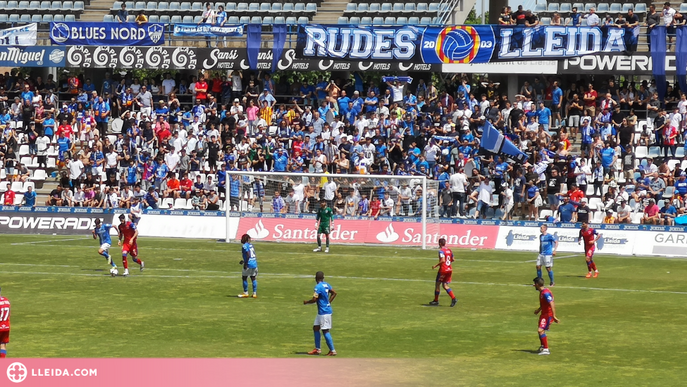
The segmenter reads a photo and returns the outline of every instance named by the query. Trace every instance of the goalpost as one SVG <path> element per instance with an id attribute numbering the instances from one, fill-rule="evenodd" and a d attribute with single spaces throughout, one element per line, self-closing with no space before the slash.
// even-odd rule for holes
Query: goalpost
<path id="1" fill-rule="evenodd" d="M 332 208 L 335 214 L 334 229 L 341 219 L 363 222 L 373 222 L 388 223 L 387 234 L 394 233 L 391 222 L 418 222 L 421 226 L 422 249 L 427 247 L 428 220 L 434 224 L 439 215 L 439 182 L 422 176 L 302 173 L 238 171 L 226 171 L 226 195 L 223 199 L 223 207 L 226 211 L 227 233 L 227 242 L 239 239 L 241 235 L 231 235 L 232 226 L 236 229 L 236 223 L 246 218 L 278 218 L 283 220 L 281 231 L 296 233 L 298 219 L 307 219 L 314 222 L 315 216 L 321 200 L 325 200 L 327 206 Z M 368 223 L 355 223 L 361 226 Z M 257 233 L 265 231 L 261 229 Z"/>

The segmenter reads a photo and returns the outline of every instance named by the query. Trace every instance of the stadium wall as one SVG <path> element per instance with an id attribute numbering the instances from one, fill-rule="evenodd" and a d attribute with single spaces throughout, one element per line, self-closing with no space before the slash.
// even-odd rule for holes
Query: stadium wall
<path id="1" fill-rule="evenodd" d="M 139 235 L 146 237 L 168 237 L 206 239 L 225 239 L 227 223 L 232 240 L 247 232 L 257 241 L 312 243 L 316 240 L 316 224 L 314 215 L 297 215 L 232 213 L 228 223 L 223 212 L 164 210 L 146 210 L 139 223 Z M 446 238 L 449 246 L 463 248 L 531 251 L 537 252 L 540 222 L 509 222 L 449 219 L 427 223 L 427 245 L 434 246 L 439 238 Z M 0 234 L 89 235 L 96 218 L 117 224 L 117 217 L 122 212 L 101 209 L 1 206 L 0 211 Z M 603 235 L 597 243 L 597 252 L 602 253 L 624 255 L 687 257 L 687 228 L 678 226 L 616 225 L 592 225 Z M 384 217 L 377 220 L 361 217 L 334 219 L 331 237 L 333 243 L 392 245 L 397 246 L 418 246 L 422 245 L 421 224 L 417 218 Z M 574 224 L 549 224 L 549 232 L 557 236 L 559 240 L 559 252 L 581 253 L 582 248 L 576 240 L 580 229 Z"/>

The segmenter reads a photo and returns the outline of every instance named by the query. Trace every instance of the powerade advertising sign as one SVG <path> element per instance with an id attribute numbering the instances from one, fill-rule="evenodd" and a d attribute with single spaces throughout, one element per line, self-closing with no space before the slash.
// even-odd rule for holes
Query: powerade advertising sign
<path id="1" fill-rule="evenodd" d="M 165 29 L 164 24 L 151 23 L 147 23 L 140 25 L 136 23 L 114 23 L 92 22 L 52 22 L 50 25 L 50 37 L 53 43 L 59 45 L 73 45 L 77 46 L 86 45 L 97 46 L 101 45 L 106 46 L 156 46 L 164 43 L 164 33 Z"/>
<path id="2" fill-rule="evenodd" d="M 370 27 L 331 25 L 301 25 L 298 31 L 297 56 L 305 58 L 326 58 L 356 61 L 402 61 L 427 64 L 480 63 L 533 59 L 553 59 L 575 57 L 596 53 L 625 52 L 627 47 L 637 40 L 633 29 L 610 27 L 568 27 L 558 26 L 520 27 L 489 25 L 433 27 Z"/>

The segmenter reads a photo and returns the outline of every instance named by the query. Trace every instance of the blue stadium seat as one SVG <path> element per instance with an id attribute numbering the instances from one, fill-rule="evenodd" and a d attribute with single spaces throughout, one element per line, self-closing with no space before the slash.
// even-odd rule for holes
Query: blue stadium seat
<path id="1" fill-rule="evenodd" d="M 282 4 L 280 3 L 273 3 L 270 12 L 272 14 L 278 14 L 282 12 Z"/>
<path id="2" fill-rule="evenodd" d="M 185 15 L 182 20 L 184 24 L 188 24 L 193 23 L 193 16 L 189 15 Z"/>
<path id="3" fill-rule="evenodd" d="M 617 3 L 613 3 L 609 5 L 611 6 L 610 7 L 609 11 L 612 13 L 617 13 L 621 12 L 622 7 L 621 4 Z"/>
<path id="4" fill-rule="evenodd" d="M 246 3 L 238 3 L 237 6 L 236 12 L 239 13 L 246 13 L 248 10 L 248 4 Z"/>
<path id="5" fill-rule="evenodd" d="M 74 7 L 73 9 L 78 12 L 83 12 L 85 7 L 84 2 L 85 1 L 75 1 L 74 3 Z"/>
<path id="6" fill-rule="evenodd" d="M 313 3 L 308 3 L 306 6 L 305 12 L 311 15 L 315 15 L 317 12 L 317 4 Z"/>
<path id="7" fill-rule="evenodd" d="M 239 17 L 237 16 L 230 16 L 229 18 L 228 16 L 227 23 L 230 24 L 239 24 Z"/>
<path id="8" fill-rule="evenodd" d="M 274 19 L 274 24 L 277 25 L 281 25 L 286 24 L 286 18 L 283 16 L 276 16 Z"/>
<path id="9" fill-rule="evenodd" d="M 373 3 L 369 5 L 368 13 L 371 14 L 378 14 L 380 11 L 380 4 L 376 3 Z"/>
<path id="10" fill-rule="evenodd" d="M 596 9 L 597 12 L 600 13 L 605 13 L 609 11 L 610 7 L 608 3 L 599 3 Z"/>
<path id="11" fill-rule="evenodd" d="M 148 18 L 149 22 L 152 23 L 159 23 L 159 16 L 157 15 L 150 15 Z"/>
<path id="12" fill-rule="evenodd" d="M 284 3 L 282 9 L 284 13 L 289 13 L 294 11 L 294 4 L 292 3 Z"/>
<path id="13" fill-rule="evenodd" d="M 10 14 L 9 17 L 8 21 L 11 23 L 18 23 L 19 21 L 19 15 L 17 14 Z"/>
<path id="14" fill-rule="evenodd" d="M 203 18 L 202 15 L 195 15 L 197 16 L 193 17 L 193 22 L 194 24 L 198 24 L 201 23 Z"/>
<path id="15" fill-rule="evenodd" d="M 164 14 L 168 13 L 169 5 L 170 4 L 166 2 L 162 2 L 157 4 L 157 8 L 156 9 L 158 13 L 160 13 Z M 149 5 L 150 7 L 150 2 Z"/>
<path id="16" fill-rule="evenodd" d="M 579 14 L 584 12 L 584 4 L 582 3 L 573 3 L 572 6 L 572 8 L 577 8 Z"/>
<path id="17" fill-rule="evenodd" d="M 145 10 L 146 6 L 146 3 L 142 1 L 136 1 L 134 5 L 134 10 L 140 11 L 141 10 Z"/>
<path id="18" fill-rule="evenodd" d="M 384 20 L 383 17 L 374 17 L 372 21 L 372 25 L 379 26 L 384 24 Z"/>
<path id="19" fill-rule="evenodd" d="M 251 16 L 250 23 L 253 24 L 262 24 L 262 17 L 260 16 L 253 16 L 252 18 Z"/>
<path id="20" fill-rule="evenodd" d="M 348 17 L 342 16 L 340 17 L 338 17 L 338 24 L 349 24 L 349 22 Z M 349 5 L 351 4 L 350 2 Z"/>
<path id="21" fill-rule="evenodd" d="M 248 16 L 242 16 L 241 15 L 239 24 L 249 24 L 250 22 L 250 17 Z"/>
<path id="22" fill-rule="evenodd" d="M 262 14 L 266 14 L 270 12 L 271 8 L 271 7 L 270 3 L 262 3 L 260 4 L 259 13 Z"/>
<path id="23" fill-rule="evenodd" d="M 0 10 L 2 10 L 4 12 L 8 11 L 7 10 L 7 1 L 3 1 L 5 0 L 1 1 L 0 2 Z"/>
<path id="24" fill-rule="evenodd" d="M 397 13 L 402 13 L 404 9 L 404 4 L 402 3 L 394 3 L 392 8 L 392 12 Z"/>
<path id="25" fill-rule="evenodd" d="M 182 17 L 179 15 L 173 15 L 171 18 L 170 23 L 173 24 L 181 24 L 182 22 Z"/>
<path id="26" fill-rule="evenodd" d="M 63 22 L 64 20 L 64 15 L 60 14 L 57 14 L 53 16 L 53 22 Z"/>
<path id="27" fill-rule="evenodd" d="M 305 16 L 300 16 L 302 17 L 298 17 L 297 22 L 297 24 L 301 25 L 306 24 L 308 24 L 310 22 L 309 18 Z"/>
<path id="28" fill-rule="evenodd" d="M 73 1 L 64 1 L 62 4 L 61 10 L 65 13 L 72 12 L 74 6 Z"/>
<path id="29" fill-rule="evenodd" d="M 103 22 L 114 22 L 114 16 L 110 14 L 107 14 L 103 16 Z"/>
<path id="30" fill-rule="evenodd" d="M 175 14 L 179 13 L 180 9 L 180 2 L 170 2 L 169 5 L 168 9 L 168 13 L 173 14 Z"/>
<path id="31" fill-rule="evenodd" d="M 355 4 L 353 4 L 353 13 L 357 14 L 358 15 L 362 15 L 367 14 L 369 9 L 369 5 L 366 3 L 361 3 L 357 5 L 357 7 L 356 9 Z"/>
<path id="32" fill-rule="evenodd" d="M 275 24 L 274 23 L 274 18 L 271 16 L 265 16 L 264 18 L 263 16 L 262 24 L 269 25 Z"/>
<path id="33" fill-rule="evenodd" d="M 122 2 L 120 1 L 115 1 L 110 9 L 112 11 L 118 11 L 121 7 Z"/>
<path id="34" fill-rule="evenodd" d="M 31 16 L 27 14 L 22 14 L 20 17 L 20 22 L 23 23 L 31 23 Z"/>
<path id="35" fill-rule="evenodd" d="M 408 22 L 409 25 L 420 25 L 420 18 L 418 17 L 409 17 Z"/>
<path id="36" fill-rule="evenodd" d="M 192 11 L 203 11 L 205 8 L 202 2 L 193 2 L 191 8 Z"/>
<path id="37" fill-rule="evenodd" d="M 0 24 L 6 24 L 8 23 L 9 15 L 5 14 L 0 14 Z"/>
<path id="38" fill-rule="evenodd" d="M 180 5 L 180 10 L 183 11 L 189 11 L 191 8 L 191 3 L 189 2 L 181 2 Z"/>
<path id="39" fill-rule="evenodd" d="M 289 25 L 296 25 L 297 23 L 297 18 L 293 16 L 286 18 L 286 24 Z"/>
<path id="40" fill-rule="evenodd" d="M 439 8 L 439 4 L 437 3 L 431 3 L 429 4 L 428 13 L 432 14 L 436 14 L 438 12 Z"/>
<path id="41" fill-rule="evenodd" d="M 248 12 L 254 14 L 259 12 L 259 7 L 261 6 L 257 3 L 250 3 L 248 8 Z"/>
<path id="42" fill-rule="evenodd" d="M 158 7 L 158 3 L 156 2 L 151 1 L 147 3 L 146 10 L 148 14 L 157 11 Z M 160 4 L 162 4 L 161 2 Z"/>
<path id="43" fill-rule="evenodd" d="M 547 26 L 551 24 L 551 17 L 542 17 L 540 20 L 541 25 Z"/>
<path id="44" fill-rule="evenodd" d="M 40 1 L 30 1 L 28 10 L 29 9 L 32 10 L 36 10 L 40 9 Z"/>
<path id="45" fill-rule="evenodd" d="M 294 12 L 300 14 L 304 12 L 305 10 L 305 4 L 301 3 L 296 3 L 295 5 Z"/>
<path id="46" fill-rule="evenodd" d="M 40 15 L 32 15 L 31 18 L 31 22 L 34 23 L 41 23 L 42 21 L 42 16 Z"/>
<path id="47" fill-rule="evenodd" d="M 413 14 L 415 11 L 416 7 L 415 3 L 406 3 L 404 6 L 403 13 L 407 15 Z"/>
<path id="48" fill-rule="evenodd" d="M 384 20 L 384 25 L 390 26 L 395 25 L 396 25 L 396 18 L 394 17 L 386 17 Z"/>
<path id="49" fill-rule="evenodd" d="M 344 9 L 344 14 L 353 14 L 357 12 L 357 8 L 355 3 L 348 3 L 345 10 Z M 338 23 L 341 24 L 346 24 L 344 23 Z"/>
<path id="50" fill-rule="evenodd" d="M 588 13 L 591 8 L 596 8 L 596 4 L 594 3 L 585 3 L 584 10 L 584 12 Z M 618 5 L 620 5 L 619 3 Z M 578 11 L 579 13 L 579 10 Z"/>
<path id="51" fill-rule="evenodd" d="M 547 11 L 547 7 L 546 4 L 544 4 L 538 3 L 537 5 L 536 3 L 533 11 L 535 14 L 539 14 L 544 13 Z"/>
<path id="52" fill-rule="evenodd" d="M 8 1 L 7 4 L 6 8 L 4 10 L 7 12 L 11 11 L 16 10 L 18 9 L 18 5 L 17 1 Z M 11 20 L 9 21 L 12 22 Z M 11 19 L 11 17 L 9 18 Z"/>
<path id="53" fill-rule="evenodd" d="M 17 9 L 23 12 L 25 12 L 29 7 L 29 1 L 19 1 L 18 4 Z"/>
<path id="54" fill-rule="evenodd" d="M 380 12 L 384 15 L 385 15 L 392 11 L 392 4 L 390 3 L 382 3 L 381 6 Z"/>
<path id="55" fill-rule="evenodd" d="M 40 4 L 40 9 L 45 10 L 49 10 L 51 7 L 51 2 L 49 1 L 41 1 Z M 0 5 L 0 9 L 2 9 L 2 5 Z"/>
<path id="56" fill-rule="evenodd" d="M 625 3 L 623 4 L 622 5 L 622 12 L 624 13 L 628 13 L 626 12 L 630 11 L 628 10 L 633 8 L 633 4 L 629 3 Z M 682 7 L 682 4 L 681 5 Z"/>
<path id="57" fill-rule="evenodd" d="M 232 2 L 227 2 L 225 6 L 225 11 L 228 12 L 234 12 L 236 9 L 236 3 Z"/>
<path id="58" fill-rule="evenodd" d="M 564 14 L 568 14 L 572 11 L 571 10 L 572 7 L 570 3 L 561 3 L 559 9 L 559 13 L 563 15 Z"/>
<path id="59" fill-rule="evenodd" d="M 408 18 L 404 16 L 400 17 L 397 17 L 396 20 L 396 24 L 399 25 L 407 25 L 408 23 Z"/>
<path id="60" fill-rule="evenodd" d="M 362 17 L 360 23 L 360 25 L 372 25 L 372 18 L 370 17 Z"/>
<path id="61" fill-rule="evenodd" d="M 169 24 L 170 22 L 170 16 L 168 15 L 160 15 L 159 20 L 160 23 Z"/>
<path id="62" fill-rule="evenodd" d="M 359 25 L 361 20 L 360 21 L 360 17 L 356 16 L 352 17 L 351 16 L 349 23 L 347 24 L 355 25 Z"/>
<path id="63" fill-rule="evenodd" d="M 558 12 L 559 8 L 559 3 L 549 3 L 547 8 L 547 12 L 550 13 Z M 535 8 L 536 10 L 536 7 Z"/>
<path id="64" fill-rule="evenodd" d="M 44 14 L 42 18 L 42 23 L 48 23 L 53 22 L 53 15 L 51 14 Z"/>
<path id="65" fill-rule="evenodd" d="M 647 13 L 647 7 L 645 3 L 637 3 L 636 5 L 635 3 L 635 8 L 634 10 L 635 14 L 639 15 L 643 15 Z M 681 6 L 682 8 L 682 3 Z"/>
<path id="66" fill-rule="evenodd" d="M 427 3 L 418 3 L 416 6 L 416 13 L 418 13 L 419 14 L 428 12 L 428 8 Z"/>

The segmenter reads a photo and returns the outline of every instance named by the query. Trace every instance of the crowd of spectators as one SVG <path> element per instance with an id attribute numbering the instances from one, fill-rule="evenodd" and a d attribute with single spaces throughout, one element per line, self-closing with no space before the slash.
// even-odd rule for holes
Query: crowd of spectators
<path id="1" fill-rule="evenodd" d="M 423 195 L 419 185 L 354 188 L 344 180 L 332 180 L 333 186 L 326 187 L 327 180 L 308 179 L 276 189 L 262 180 L 231 174 L 240 170 L 378 175 L 425 176 L 437 182 L 426 196 L 431 217 L 489 217 L 578 221 L 600 221 L 607 210 L 609 222 L 641 221 L 649 223 L 671 223 L 674 216 L 683 213 L 687 185 L 682 157 L 687 100 L 684 94 L 669 87 L 665 105 L 657 100 L 654 81 L 628 82 L 610 78 L 589 82 L 537 77 L 523 83 L 517 95 L 507 96 L 499 83 L 461 75 L 437 85 L 430 81 L 391 77 L 385 82 L 355 73 L 348 79 L 323 79 L 286 85 L 287 98 L 274 93 L 279 88 L 269 74 L 243 74 L 235 70 L 229 77 L 208 73 L 179 80 L 165 74 L 162 79 L 138 80 L 126 77 L 116 81 L 108 74 L 99 86 L 74 74 L 55 84 L 52 79 L 18 79 L 6 73 L 0 83 L 18 94 L 14 102 L 0 88 L 0 123 L 3 133 L 0 151 L 7 181 L 27 181 L 32 175 L 23 161 L 27 156 L 34 167 L 44 168 L 51 152 L 55 153 L 59 184 L 44 204 L 57 206 L 128 207 L 136 200 L 151 208 L 176 205 L 205 210 L 225 209 L 299 213 L 314 209 L 314 201 L 324 199 L 341 214 L 365 216 L 393 215 L 418 215 Z M 480 150 L 480 139 L 487 120 L 530 158 L 524 166 Z M 192 94 L 192 106 L 182 108 L 176 94 Z M 58 103 L 55 90 L 69 94 Z M 24 203 L 35 204 L 35 191 L 30 195 Z M 17 198 L 5 193 L 5 204 Z"/>

